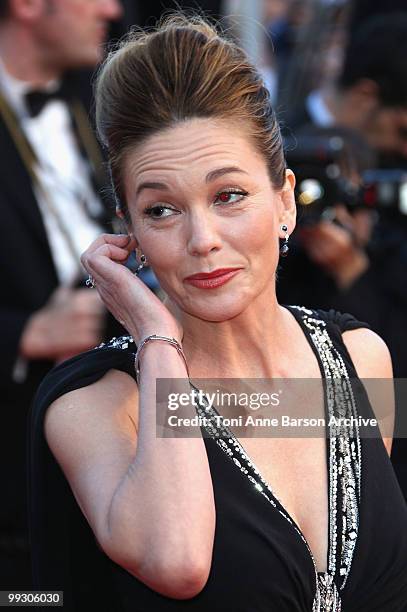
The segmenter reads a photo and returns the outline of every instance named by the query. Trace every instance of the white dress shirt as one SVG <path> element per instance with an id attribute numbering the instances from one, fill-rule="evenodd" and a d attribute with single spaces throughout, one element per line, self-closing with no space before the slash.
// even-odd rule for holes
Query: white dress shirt
<path id="1" fill-rule="evenodd" d="M 329 110 L 323 98 L 322 94 L 320 90 L 314 90 L 306 97 L 306 107 L 311 118 L 313 123 L 318 126 L 323 127 L 328 127 L 332 126 L 335 122 L 335 118 Z"/>
<path id="2" fill-rule="evenodd" d="M 36 117 L 31 117 L 26 108 L 24 96 L 32 87 L 29 83 L 18 80 L 6 71 L 4 65 L 0 62 L 0 90 L 19 118 L 20 124 L 37 157 L 35 172 L 41 187 L 33 186 L 42 217 L 56 270 L 61 285 L 73 286 L 84 272 L 80 263 L 80 255 L 103 230 L 101 226 L 88 215 L 84 202 L 93 215 L 102 211 L 102 206 L 92 187 L 89 163 L 81 156 L 72 128 L 70 116 L 66 102 L 57 99 L 50 100 Z M 64 232 L 68 233 L 75 252 L 69 247 Z M 48 84 L 49 89 L 56 88 L 58 83 L 54 81 Z"/>

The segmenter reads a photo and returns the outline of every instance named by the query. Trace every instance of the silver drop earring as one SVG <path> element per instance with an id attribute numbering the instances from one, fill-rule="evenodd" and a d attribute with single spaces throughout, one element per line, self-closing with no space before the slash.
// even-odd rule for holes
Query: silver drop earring
<path id="1" fill-rule="evenodd" d="M 138 275 L 140 271 L 144 268 L 145 265 L 147 265 L 147 259 L 145 255 L 143 254 L 141 254 L 140 259 L 140 265 L 138 266 L 136 271 L 135 274 Z"/>
<path id="2" fill-rule="evenodd" d="M 282 232 L 285 232 L 284 240 L 285 240 L 284 244 L 280 247 L 280 256 L 284 257 L 287 256 L 288 250 L 289 252 L 288 239 L 289 241 L 288 226 L 285 224 L 281 224 L 280 228 Z"/>

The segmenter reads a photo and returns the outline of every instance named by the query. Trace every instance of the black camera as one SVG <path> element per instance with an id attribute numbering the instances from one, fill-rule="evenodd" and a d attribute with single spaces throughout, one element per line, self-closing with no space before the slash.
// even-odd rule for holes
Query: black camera
<path id="1" fill-rule="evenodd" d="M 335 204 L 344 204 L 350 212 L 358 208 L 386 211 L 401 215 L 407 215 L 407 170 L 382 170 L 374 169 L 362 171 L 355 160 L 356 152 L 352 150 L 352 143 L 339 134 L 327 136 L 302 136 L 297 139 L 285 140 L 287 165 L 292 169 L 296 177 L 296 185 L 295 189 L 299 224 L 306 225 L 314 224 L 325 218 L 332 219 L 332 210 Z"/>
<path id="2" fill-rule="evenodd" d="M 362 176 L 363 181 L 362 198 L 362 203 L 364 207 L 380 209 L 382 212 L 387 211 L 407 217 L 407 171 L 402 169 L 372 169 L 364 172 Z"/>

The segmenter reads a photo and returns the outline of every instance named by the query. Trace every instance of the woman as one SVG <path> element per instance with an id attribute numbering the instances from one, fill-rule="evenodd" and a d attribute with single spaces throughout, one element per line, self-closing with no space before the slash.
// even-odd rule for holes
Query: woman
<path id="1" fill-rule="evenodd" d="M 391 361 L 383 340 L 350 316 L 278 305 L 274 291 L 280 239 L 283 253 L 295 225 L 294 176 L 285 166 L 280 133 L 261 78 L 240 49 L 202 20 L 171 16 L 156 32 L 133 35 L 107 60 L 99 75 L 96 94 L 98 130 L 109 151 L 118 215 L 125 219 L 130 236 L 103 235 L 83 255 L 82 261 L 105 304 L 131 334 L 79 356 L 57 367 L 41 386 L 33 412 L 32 459 L 32 532 L 37 586 L 61 585 L 66 574 L 80 593 L 69 604 L 79 610 L 89 592 L 86 582 L 91 573 L 103 572 L 99 610 L 223 610 L 251 612 L 275 610 L 402 610 L 407 600 L 407 512 L 389 462 L 391 439 L 362 440 L 353 431 L 346 439 L 300 438 L 250 438 L 241 443 L 232 431 L 212 428 L 210 437 L 156 437 L 156 378 L 179 379 L 177 389 L 188 393 L 203 378 L 312 378 L 391 377 Z M 149 262 L 167 296 L 164 304 L 123 265 L 134 248 L 142 262 Z M 88 563 L 76 545 L 71 524 L 75 523 L 85 539 Z M 329 397 L 319 397 L 317 412 L 323 416 L 333 409 Z M 62 504 L 54 500 L 60 495 L 69 500 L 67 482 L 78 504 Z M 54 464 L 60 465 L 67 481 L 62 486 Z M 373 417 L 372 408 L 364 402 L 358 409 Z M 78 505 L 92 531 L 78 519 Z M 41 495 L 52 505 L 41 508 Z M 193 406 L 186 407 L 188 415 L 196 414 Z M 107 590 L 115 603 L 106 604 Z M 44 434 L 52 455 L 45 449 Z M 347 409 L 356 410 L 349 399 Z"/>

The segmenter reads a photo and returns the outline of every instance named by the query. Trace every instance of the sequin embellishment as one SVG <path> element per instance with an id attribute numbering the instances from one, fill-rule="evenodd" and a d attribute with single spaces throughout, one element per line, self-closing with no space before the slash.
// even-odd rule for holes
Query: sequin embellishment
<path id="1" fill-rule="evenodd" d="M 130 335 L 126 335 L 128 336 L 114 337 L 108 342 L 106 343 L 103 342 L 96 347 L 97 349 L 102 348 L 115 348 L 124 350 L 128 349 L 130 343 L 134 343 L 134 338 Z"/>

